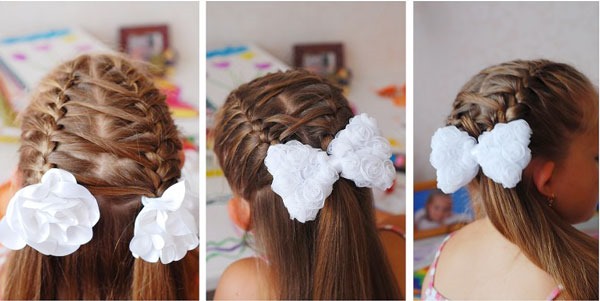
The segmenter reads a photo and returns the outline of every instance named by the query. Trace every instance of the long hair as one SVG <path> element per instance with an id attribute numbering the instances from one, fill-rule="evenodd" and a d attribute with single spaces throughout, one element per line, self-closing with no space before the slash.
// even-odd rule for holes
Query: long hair
<path id="1" fill-rule="evenodd" d="M 527 121 L 532 131 L 530 146 L 532 156 L 559 162 L 565 158 L 569 144 L 575 135 L 597 127 L 598 117 L 598 95 L 593 85 L 585 76 L 570 66 L 545 60 L 525 61 L 518 60 L 486 68 L 467 82 L 456 97 L 451 114 L 446 124 L 455 126 L 476 138 L 485 131 L 491 130 L 495 124 L 520 119 Z M 507 189 L 487 177 L 480 171 L 469 187 L 474 204 L 480 216 L 487 216 L 498 231 L 518 247 L 533 263 L 553 277 L 558 283 L 562 284 L 570 297 L 576 299 L 598 299 L 598 241 L 579 231 L 558 215 L 548 204 L 547 198 L 538 191 L 531 177 L 524 176 L 522 181 L 515 188 Z"/>
<path id="2" fill-rule="evenodd" d="M 375 224 L 371 189 L 356 187 L 353 182 L 341 178 L 334 184 L 333 191 L 326 201 L 315 221 L 301 223 L 290 219 L 281 198 L 271 190 L 272 177 L 263 163 L 269 146 L 294 140 L 325 150 L 337 132 L 344 128 L 353 114 L 340 89 L 331 85 L 319 77 L 308 72 L 297 70 L 269 74 L 239 87 L 231 93 L 217 115 L 216 121 L 214 149 L 226 177 L 234 193 L 249 201 L 251 210 L 251 224 L 257 245 L 269 263 L 269 273 L 273 291 L 278 293 L 275 298 L 290 299 L 398 299 L 400 295 L 379 239 Z"/>
<path id="3" fill-rule="evenodd" d="M 158 197 L 180 177 L 180 160 L 178 153 L 182 147 L 177 130 L 169 113 L 165 100 L 142 69 L 135 66 L 123 57 L 110 55 L 82 55 L 59 66 L 43 79 L 32 96 L 31 103 L 22 116 L 22 128 L 20 154 L 18 169 L 22 172 L 23 186 L 39 183 L 43 174 L 52 167 L 67 170 L 96 197 L 100 210 L 100 221 L 93 227 L 93 239 L 71 255 L 62 257 L 46 256 L 29 247 L 12 252 L 7 261 L 5 270 L 7 274 L 2 297 L 8 299 L 177 299 L 198 297 L 191 287 L 197 270 L 198 255 L 190 254 L 183 260 L 167 265 L 146 262 L 133 257 L 128 247 L 133 235 L 134 220 L 141 208 L 141 196 Z"/>

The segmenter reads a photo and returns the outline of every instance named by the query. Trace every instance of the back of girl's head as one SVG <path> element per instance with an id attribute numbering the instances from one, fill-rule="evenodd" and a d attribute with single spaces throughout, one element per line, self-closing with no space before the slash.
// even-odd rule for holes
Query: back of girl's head
<path id="1" fill-rule="evenodd" d="M 185 271 L 181 262 L 169 265 L 152 264 L 133 257 L 128 248 L 133 232 L 133 223 L 141 207 L 140 196 L 158 197 L 180 177 L 180 159 L 178 154 L 182 147 L 176 129 L 165 102 L 165 98 L 155 87 L 151 79 L 140 69 L 123 57 L 111 55 L 82 55 L 59 66 L 43 79 L 32 96 L 31 103 L 22 116 L 22 128 L 19 169 L 22 174 L 23 186 L 39 183 L 42 175 L 51 168 L 59 168 L 69 172 L 96 197 L 100 210 L 100 221 L 94 228 L 94 238 L 73 254 L 62 257 L 45 256 L 29 247 L 14 252 L 9 260 L 7 286 L 2 297 L 21 299 L 56 298 L 79 299 L 186 298 L 182 284 Z"/>
<path id="2" fill-rule="evenodd" d="M 338 180 L 315 221 L 304 223 L 291 220 L 282 200 L 271 188 L 272 178 L 264 163 L 269 146 L 295 140 L 325 151 L 337 132 L 344 128 L 353 114 L 341 90 L 317 76 L 306 71 L 297 70 L 270 74 L 243 85 L 231 92 L 216 119 L 214 148 L 225 175 L 233 191 L 251 204 L 251 226 L 256 235 L 257 244 L 269 261 L 271 281 L 275 286 L 274 291 L 278 292 L 277 298 L 294 299 L 316 298 L 320 299 L 399 298 L 397 289 L 377 235 L 374 219 L 372 197 L 370 189 L 356 187 L 353 182 L 345 179 Z"/>
<path id="3" fill-rule="evenodd" d="M 530 145 L 532 157 L 559 162 L 565 158 L 571 141 L 579 134 L 594 130 L 598 124 L 598 94 L 591 82 L 582 74 L 569 65 L 543 60 L 526 61 L 518 60 L 486 68 L 466 83 L 455 99 L 452 112 L 448 118 L 447 125 L 453 125 L 477 139 L 483 132 L 490 130 L 497 124 L 519 119 L 526 120 L 532 131 Z M 506 189 L 486 176 L 480 171 L 469 187 L 479 214 L 488 216 L 496 228 L 506 237 L 521 248 L 527 257 L 565 286 L 570 297 L 577 299 L 598 299 L 598 242 L 576 230 L 548 205 L 548 197 L 538 191 L 526 169 L 522 181 L 513 189 Z"/>

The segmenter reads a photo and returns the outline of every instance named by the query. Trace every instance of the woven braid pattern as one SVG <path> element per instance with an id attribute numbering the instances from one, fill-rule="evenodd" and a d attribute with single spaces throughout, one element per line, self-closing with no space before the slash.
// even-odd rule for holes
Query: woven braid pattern
<path id="1" fill-rule="evenodd" d="M 19 167 L 23 174 L 24 184 L 37 183 L 48 169 L 56 167 L 69 171 L 94 194 L 109 195 L 124 195 L 139 194 L 152 197 L 161 195 L 163 191 L 175 182 L 180 175 L 178 151 L 182 148 L 177 131 L 164 100 L 149 78 L 137 68 L 123 58 L 107 55 L 85 55 L 61 65 L 40 82 L 39 89 L 32 95 L 32 101 L 22 118 L 22 142 Z"/>

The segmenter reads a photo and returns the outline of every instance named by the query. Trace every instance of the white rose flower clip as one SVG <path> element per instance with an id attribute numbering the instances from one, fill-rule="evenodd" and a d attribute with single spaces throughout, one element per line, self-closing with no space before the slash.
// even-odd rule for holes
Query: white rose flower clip
<path id="1" fill-rule="evenodd" d="M 82 245 L 90 241 L 93 235 L 92 227 L 98 222 L 100 215 L 97 200 L 84 186 L 78 184 L 74 175 L 65 170 L 54 168 L 49 170 L 43 175 L 40 183 L 21 188 L 10 200 L 5 217 L 0 222 L 0 243 L 12 250 L 19 250 L 28 245 L 44 255 L 65 256 L 73 253 Z M 197 198 L 186 196 L 185 181 L 170 186 L 161 197 L 155 198 L 142 197 L 143 208 L 136 218 L 133 238 L 130 244 L 130 250 L 136 258 L 140 257 L 146 261 L 155 262 L 159 260 L 164 264 L 179 260 L 190 250 L 198 246 L 198 221 L 194 211 L 197 206 Z"/>
<path id="2" fill-rule="evenodd" d="M 65 170 L 53 168 L 49 170 L 43 175 L 40 183 L 27 186 L 19 190 L 10 200 L 5 217 L 0 222 L 0 243 L 12 250 L 19 250 L 28 245 L 44 255 L 63 256 L 73 253 L 82 245 L 90 241 L 93 235 L 92 227 L 98 222 L 100 214 L 96 199 L 85 187 L 77 184 L 75 177 Z"/>
<path id="3" fill-rule="evenodd" d="M 436 170 L 438 188 L 447 193 L 452 193 L 468 183 L 477 175 L 480 166 L 484 174 L 495 182 L 503 185 L 504 188 L 514 188 L 521 180 L 523 170 L 531 160 L 531 152 L 528 146 L 530 142 L 531 130 L 526 120 L 519 119 L 506 123 L 499 123 L 490 131 L 485 132 L 478 137 L 478 142 L 466 133 L 453 126 L 448 126 L 438 129 L 433 136 L 431 142 L 431 149 L 430 162 Z"/>
<path id="4" fill-rule="evenodd" d="M 143 208 L 138 215 L 135 221 L 134 230 L 134 236 L 130 243 L 130 250 L 135 258 L 141 258 L 149 262 L 156 262 L 160 259 L 161 263 L 165 264 L 182 259 L 188 251 L 197 247 L 199 242 L 198 235 L 198 231 L 193 213 L 188 210 L 189 206 L 184 205 L 185 195 L 185 182 L 183 181 L 169 187 L 168 189 L 164 191 L 161 197 L 154 198 L 142 197 Z"/>
<path id="5" fill-rule="evenodd" d="M 384 190 L 391 186 L 395 177 L 395 169 L 390 159 L 391 155 L 391 148 L 389 142 L 381 136 L 375 120 L 365 114 L 361 114 L 350 119 L 349 123 L 344 129 L 337 133 L 335 138 L 331 141 L 326 152 L 294 140 L 288 142 L 284 144 L 271 145 L 268 150 L 264 162 L 269 172 L 273 177 L 272 190 L 281 197 L 285 206 L 290 214 L 290 219 L 295 219 L 302 223 L 315 219 L 318 212 L 324 205 L 325 199 L 332 193 L 333 185 L 340 176 L 353 181 L 359 187 L 372 187 Z"/>

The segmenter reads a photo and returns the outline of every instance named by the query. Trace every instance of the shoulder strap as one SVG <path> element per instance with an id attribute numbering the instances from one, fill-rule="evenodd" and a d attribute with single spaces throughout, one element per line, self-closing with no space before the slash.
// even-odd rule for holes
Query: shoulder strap
<path id="1" fill-rule="evenodd" d="M 430 265 L 430 269 L 429 273 L 431 273 L 430 289 L 434 287 L 435 279 L 435 275 L 437 267 L 439 257 L 448 240 L 451 238 L 452 234 L 449 234 L 444 240 L 438 249 L 435 255 L 434 260 L 431 266 Z"/>

